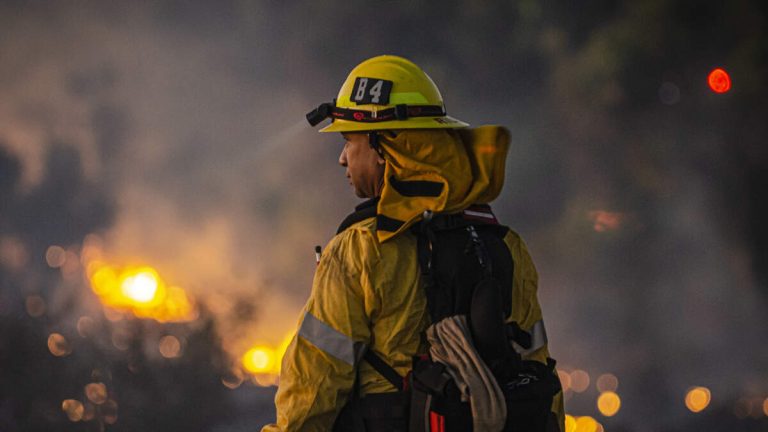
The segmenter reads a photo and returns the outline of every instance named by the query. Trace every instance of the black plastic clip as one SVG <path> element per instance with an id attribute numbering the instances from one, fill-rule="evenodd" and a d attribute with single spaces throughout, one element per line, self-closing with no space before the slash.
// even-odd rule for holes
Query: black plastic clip
<path id="1" fill-rule="evenodd" d="M 395 113 L 397 120 L 406 120 L 408 117 L 408 106 L 405 104 L 399 104 L 394 107 Z"/>

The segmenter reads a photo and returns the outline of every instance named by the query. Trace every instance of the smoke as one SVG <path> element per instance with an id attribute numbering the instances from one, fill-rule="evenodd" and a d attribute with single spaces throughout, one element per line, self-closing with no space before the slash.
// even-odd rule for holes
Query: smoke
<path id="1" fill-rule="evenodd" d="M 89 232 L 101 236 L 107 258 L 118 264 L 143 263 L 154 266 L 169 283 L 179 285 L 208 306 L 219 318 L 224 344 L 236 356 L 253 343 L 279 344 L 294 327 L 314 269 L 312 247 L 327 241 L 345 208 L 319 205 L 317 188 L 332 188 L 331 178 L 311 159 L 324 150 L 310 141 L 302 113 L 312 104 L 284 85 L 276 87 L 258 74 L 245 74 L 263 67 L 257 53 L 249 53 L 246 41 L 208 21 L 192 25 L 204 10 L 181 16 L 163 6 L 69 7 L 62 5 L 4 6 L 2 25 L 8 35 L 0 45 L 3 60 L 0 106 L 0 141 L 19 172 L 4 169 L 4 176 L 19 177 L 2 183 L 13 190 L 18 205 L 3 206 L 3 218 L 36 245 L 30 255 L 40 258 L 49 245 L 77 246 Z"/>
<path id="2" fill-rule="evenodd" d="M 565 6 L 549 12 L 536 2 L 435 7 L 429 2 L 387 2 L 387 7 L 303 2 L 279 7 L 250 2 L 168 2 L 158 3 L 4 4 L 0 15 L 0 85 L 0 257 L 7 272 L 41 260 L 49 244 L 76 247 L 88 233 L 100 236 L 107 256 L 116 263 L 141 262 L 155 267 L 164 278 L 204 302 L 216 317 L 225 348 L 237 356 L 252 343 L 279 344 L 293 328 L 312 281 L 314 245 L 326 243 L 355 201 L 338 169 L 336 137 L 320 136 L 303 121 L 304 112 L 333 97 L 347 72 L 362 59 L 385 52 L 405 55 L 423 66 L 441 87 L 449 113 L 477 125 L 493 121 L 509 126 L 513 137 L 505 189 L 495 207 L 501 218 L 524 235 L 541 275 L 540 293 L 553 353 L 564 368 L 584 368 L 594 376 L 607 371 L 618 375 L 627 417 L 638 423 L 649 417 L 660 423 L 682 416 L 675 406 L 686 387 L 701 383 L 726 398 L 763 391 L 768 353 L 759 343 L 768 315 L 752 261 L 764 245 L 750 237 L 749 203 L 740 154 L 750 155 L 750 166 L 765 166 L 758 142 L 766 136 L 751 113 L 750 132 L 734 134 L 723 118 L 738 117 L 739 110 L 696 90 L 705 59 L 677 60 L 693 37 L 678 29 L 673 2 L 637 9 L 591 7 L 575 21 Z M 743 76 L 760 76 L 745 42 L 732 63 L 741 65 Z M 593 412 L 593 400 L 573 395 L 568 410 L 577 414 Z M 678 98 L 658 100 L 660 87 L 677 86 Z M 453 26 L 462 29 L 462 36 L 444 37 Z M 352 37 L 349 23 L 366 23 Z M 693 52 L 717 57 L 699 46 Z M 422 22 L 428 14 L 436 24 Z"/>

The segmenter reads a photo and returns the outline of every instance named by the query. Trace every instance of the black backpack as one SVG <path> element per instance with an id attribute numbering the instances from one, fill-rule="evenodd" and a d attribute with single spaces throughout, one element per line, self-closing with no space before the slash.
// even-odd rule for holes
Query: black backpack
<path id="1" fill-rule="evenodd" d="M 514 263 L 504 240 L 509 229 L 497 223 L 488 206 L 474 206 L 462 213 L 447 215 L 425 214 L 425 219 L 410 228 L 417 237 L 419 263 L 430 316 L 433 324 L 453 315 L 466 315 L 473 345 L 493 374 L 506 399 L 507 415 L 504 431 L 521 432 L 547 431 L 547 423 L 556 421 L 550 411 L 553 397 L 560 389 L 560 383 L 554 370 L 555 360 L 549 359 L 546 365 L 536 361 L 524 361 L 513 347 L 512 342 L 525 349 L 532 347 L 531 336 L 519 328 L 516 323 L 505 323 L 505 318 L 511 315 L 511 289 L 514 273 Z M 363 359 L 397 388 L 399 392 L 358 396 L 357 385 L 334 426 L 334 431 L 369 431 L 438 432 L 471 431 L 473 422 L 470 403 L 461 401 L 460 391 L 443 363 L 435 362 L 427 355 L 414 358 L 412 372 L 404 378 L 372 351 L 368 351 Z"/>

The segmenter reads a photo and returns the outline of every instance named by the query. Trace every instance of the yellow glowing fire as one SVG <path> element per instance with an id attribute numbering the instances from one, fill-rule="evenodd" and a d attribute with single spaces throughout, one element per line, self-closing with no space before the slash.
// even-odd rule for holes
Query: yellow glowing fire
<path id="1" fill-rule="evenodd" d="M 255 346 L 249 349 L 242 355 L 241 360 L 242 368 L 247 372 L 254 376 L 264 378 L 272 377 L 273 378 L 279 375 L 282 358 L 289 345 L 293 338 L 293 332 L 286 336 L 278 347 L 274 348 L 263 344 Z M 271 381 L 267 379 L 260 382 L 270 383 Z"/>
<path id="2" fill-rule="evenodd" d="M 127 297 L 139 303 L 147 303 L 152 301 L 157 293 L 158 283 L 157 275 L 149 271 L 143 271 L 134 276 L 130 276 L 123 280 L 121 287 L 123 294 Z"/>
<path id="3" fill-rule="evenodd" d="M 97 294 L 104 305 L 112 309 L 124 312 L 129 312 L 140 318 L 150 318 L 161 322 L 170 321 L 187 321 L 196 318 L 196 313 L 193 302 L 181 288 L 167 285 L 160 276 L 156 270 L 148 266 L 136 266 L 120 268 L 98 261 L 88 262 L 87 269 L 92 289 Z"/>
<path id="4" fill-rule="evenodd" d="M 276 355 L 274 350 L 270 348 L 262 346 L 258 346 L 249 350 L 244 354 L 242 360 L 243 366 L 249 373 L 270 373 L 274 371 L 275 359 Z"/>

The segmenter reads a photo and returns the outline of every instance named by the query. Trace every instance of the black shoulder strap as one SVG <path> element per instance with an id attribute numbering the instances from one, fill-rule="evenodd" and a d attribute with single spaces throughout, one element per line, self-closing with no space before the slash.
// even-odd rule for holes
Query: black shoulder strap
<path id="1" fill-rule="evenodd" d="M 371 350 L 370 349 L 365 352 L 364 358 L 374 369 L 401 392 L 404 390 L 404 379 L 394 368 L 389 365 L 380 357 Z"/>
<path id="2" fill-rule="evenodd" d="M 342 222 L 337 230 L 337 235 L 352 225 L 363 220 L 376 216 L 378 200 L 380 199 L 377 197 L 366 201 L 356 207 L 354 212 L 348 215 Z"/>

